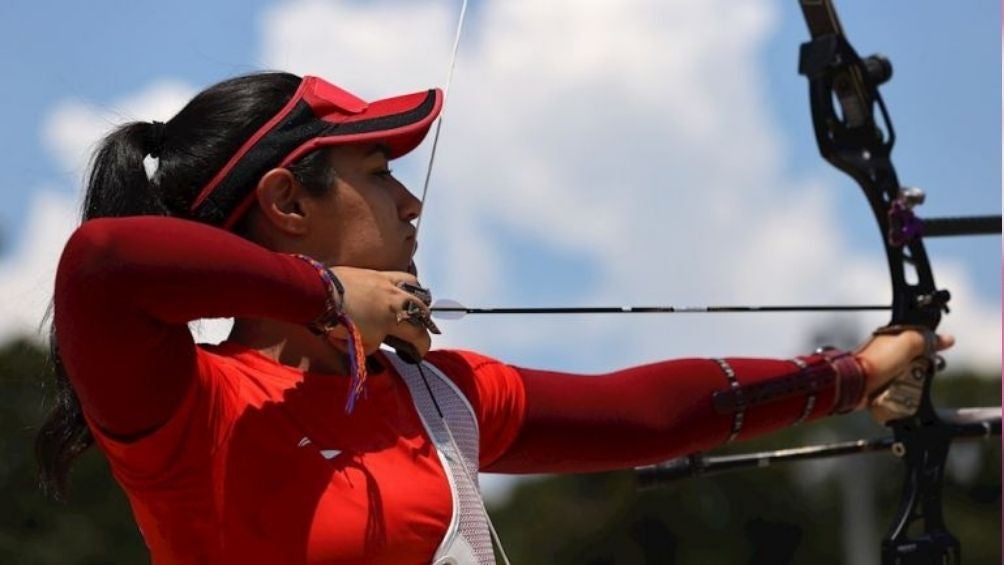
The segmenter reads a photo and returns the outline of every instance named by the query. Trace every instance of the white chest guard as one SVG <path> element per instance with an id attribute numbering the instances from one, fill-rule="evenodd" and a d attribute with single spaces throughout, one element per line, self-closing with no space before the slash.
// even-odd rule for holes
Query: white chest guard
<path id="1" fill-rule="evenodd" d="M 495 561 L 488 519 L 479 490 L 478 479 L 479 429 L 473 409 L 467 399 L 456 386 L 432 364 L 423 361 L 422 366 L 428 382 L 428 388 L 416 366 L 405 362 L 392 352 L 385 351 L 386 358 L 391 362 L 408 387 L 414 404 L 426 430 L 434 445 L 450 485 L 453 504 L 452 519 L 432 561 L 433 565 L 494 565 Z M 445 420 L 445 425 L 436 408 L 437 402 Z M 430 389 L 435 399 L 430 396 Z"/>

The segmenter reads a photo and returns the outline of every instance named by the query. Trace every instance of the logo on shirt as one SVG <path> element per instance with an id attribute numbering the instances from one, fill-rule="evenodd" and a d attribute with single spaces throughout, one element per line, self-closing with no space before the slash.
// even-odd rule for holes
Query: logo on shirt
<path id="1" fill-rule="evenodd" d="M 321 449 L 319 451 L 322 457 L 328 460 L 330 460 L 336 457 L 343 452 L 342 450 L 332 449 Z M 298 442 L 298 447 L 305 447 L 312 444 L 312 441 L 306 435 Z"/>

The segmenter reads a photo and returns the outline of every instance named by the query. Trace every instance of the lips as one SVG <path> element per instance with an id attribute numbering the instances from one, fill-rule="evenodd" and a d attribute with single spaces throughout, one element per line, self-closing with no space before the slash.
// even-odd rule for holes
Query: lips
<path id="1" fill-rule="evenodd" d="M 407 237 L 406 235 L 405 242 L 411 246 L 409 257 L 410 260 L 406 271 L 416 276 L 417 270 L 414 261 L 414 257 L 417 252 L 418 244 L 416 237 L 416 232 L 413 227 Z"/>

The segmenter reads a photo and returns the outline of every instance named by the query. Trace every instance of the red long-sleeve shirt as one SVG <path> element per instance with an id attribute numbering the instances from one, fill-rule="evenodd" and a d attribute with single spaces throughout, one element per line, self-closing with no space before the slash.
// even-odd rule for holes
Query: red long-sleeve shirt
<path id="1" fill-rule="evenodd" d="M 297 370 L 239 344 L 195 345 L 186 323 L 197 318 L 226 317 L 268 318 L 303 324 L 315 318 L 325 305 L 325 288 L 313 268 L 299 259 L 270 251 L 230 233 L 185 220 L 157 217 L 91 220 L 77 230 L 66 245 L 56 276 L 55 322 L 62 358 L 96 439 L 129 499 L 155 563 L 422 563 L 430 560 L 450 521 L 452 509 L 448 482 L 403 383 L 390 366 L 370 377 L 368 394 L 350 415 L 343 412 L 348 377 Z M 513 367 L 471 352 L 434 351 L 427 358 L 455 382 L 474 407 L 480 430 L 480 463 L 483 471 L 520 473 L 605 470 L 650 463 L 721 444 L 730 434 L 733 420 L 712 410 L 711 393 L 728 387 L 720 365 L 709 359 L 668 361 L 590 377 Z M 747 409 L 741 439 L 789 425 L 802 415 L 806 399 L 797 397 Z M 795 365 L 785 360 L 729 359 L 741 383 L 748 384 L 792 373 Z M 833 388 L 820 391 L 810 419 L 826 413 L 834 402 Z"/>

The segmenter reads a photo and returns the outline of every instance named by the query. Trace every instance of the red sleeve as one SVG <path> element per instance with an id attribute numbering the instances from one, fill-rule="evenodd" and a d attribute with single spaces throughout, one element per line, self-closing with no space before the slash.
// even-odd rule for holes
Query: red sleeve
<path id="1" fill-rule="evenodd" d="M 323 311 L 326 290 L 313 268 L 298 259 L 268 250 L 229 232 L 186 220 L 153 216 L 91 220 L 76 230 L 64 248 L 56 275 L 54 319 L 61 357 L 89 420 L 118 437 L 138 437 L 164 424 L 183 401 L 200 368 L 193 340 L 186 323 L 194 319 L 232 316 L 268 318 L 305 323 Z"/>
<path id="2" fill-rule="evenodd" d="M 709 359 L 687 359 L 667 361 L 594 376 L 577 375 L 512 367 L 473 353 L 430 353 L 430 359 L 452 377 L 471 400 L 478 417 L 482 435 L 482 470 L 488 472 L 522 473 L 602 471 L 653 463 L 724 444 L 732 433 L 733 417 L 716 413 L 712 404 L 712 393 L 730 388 L 719 362 Z M 738 440 L 746 439 L 791 425 L 802 417 L 808 401 L 804 395 L 746 408 Z M 799 370 L 792 361 L 760 359 L 727 359 L 742 386 L 791 375 Z M 835 399 L 834 388 L 819 390 L 807 420 L 827 414 Z"/>
<path id="3" fill-rule="evenodd" d="M 197 368 L 194 375 L 187 379 L 176 379 L 189 384 L 177 406 L 173 407 L 169 418 L 150 432 L 137 439 L 121 440 L 103 432 L 104 426 L 97 427 L 88 413 L 84 412 L 97 442 L 112 464 L 112 471 L 122 484 L 127 486 L 134 492 L 160 488 L 161 485 L 184 476 L 190 479 L 207 473 L 206 460 L 225 439 L 245 402 L 241 396 L 241 382 L 212 362 L 210 354 L 196 350 Z M 192 482 L 186 482 L 186 487 L 192 487 Z"/>

